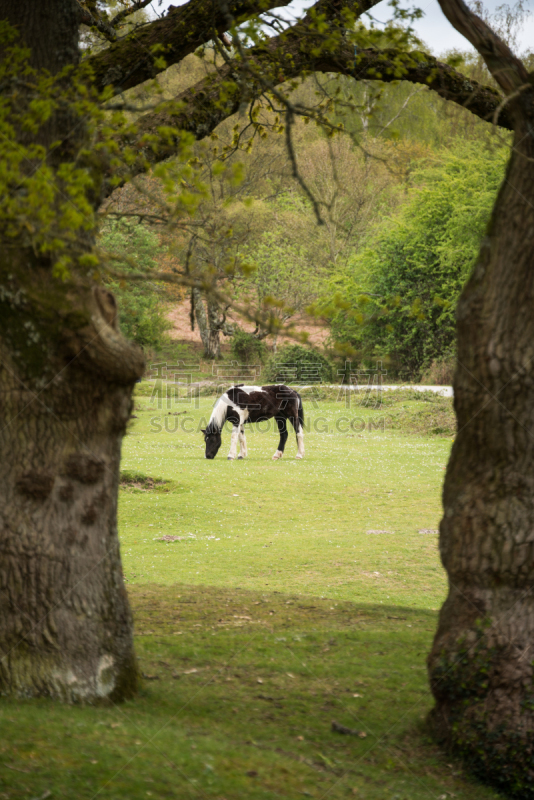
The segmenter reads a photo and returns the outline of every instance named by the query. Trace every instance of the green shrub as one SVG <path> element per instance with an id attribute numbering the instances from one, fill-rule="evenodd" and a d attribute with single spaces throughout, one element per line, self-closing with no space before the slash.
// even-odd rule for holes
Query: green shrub
<path id="1" fill-rule="evenodd" d="M 388 372 L 394 371 L 402 379 L 417 380 L 435 361 L 448 362 L 454 358 L 456 333 L 455 312 L 457 300 L 474 264 L 504 172 L 506 156 L 503 151 L 483 152 L 467 145 L 455 153 L 445 153 L 440 163 L 422 170 L 417 176 L 418 186 L 412 191 L 410 200 L 395 218 L 382 220 L 367 244 L 353 259 L 345 273 L 337 277 L 336 286 L 343 304 L 331 317 L 332 338 L 355 348 L 366 364 L 382 359 L 388 362 Z"/>
<path id="2" fill-rule="evenodd" d="M 258 363 L 264 363 L 267 357 L 267 349 L 264 341 L 257 338 L 252 334 L 247 332 L 236 326 L 231 341 L 231 350 L 232 356 L 242 364 L 252 365 Z"/>
<path id="3" fill-rule="evenodd" d="M 284 347 L 271 357 L 267 364 L 265 374 L 266 380 L 276 383 L 288 383 L 292 382 L 303 383 L 313 383 L 324 382 L 328 383 L 332 381 L 333 369 L 332 365 L 326 358 L 316 351 L 295 344 Z"/>

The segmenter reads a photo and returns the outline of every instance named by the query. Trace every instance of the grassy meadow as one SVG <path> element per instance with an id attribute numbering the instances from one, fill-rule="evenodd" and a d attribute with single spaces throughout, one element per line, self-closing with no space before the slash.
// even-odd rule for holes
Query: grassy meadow
<path id="1" fill-rule="evenodd" d="M 233 587 L 259 591 L 288 591 L 348 600 L 437 610 L 444 597 L 446 581 L 437 556 L 437 528 L 440 516 L 440 489 L 451 438 L 407 437 L 389 429 L 389 407 L 372 408 L 333 400 L 305 401 L 306 459 L 296 460 L 295 436 L 290 433 L 283 460 L 271 461 L 279 439 L 272 421 L 247 432 L 248 456 L 245 460 L 227 461 L 230 433 L 224 432 L 222 447 L 214 461 L 205 461 L 201 428 L 211 412 L 213 397 L 200 397 L 197 405 L 173 405 L 171 411 L 149 404 L 149 397 L 139 397 L 135 419 L 123 449 L 123 469 L 133 482 L 125 485 L 120 504 L 120 524 L 124 569 L 129 585 L 151 582 Z M 136 474 L 168 482 L 150 491 L 134 479 Z M 421 400 L 399 403 L 413 410 L 429 405 Z M 175 542 L 160 541 L 165 534 L 185 537 Z"/>
<path id="2" fill-rule="evenodd" d="M 271 461 L 278 439 L 274 429 L 247 433 L 249 458 L 228 462 L 229 432 L 215 461 L 205 461 L 200 427 L 211 411 L 213 397 L 157 409 L 146 383 L 137 389 L 135 416 L 124 444 L 119 523 L 125 577 L 134 612 L 137 654 L 144 679 L 139 697 L 119 707 L 64 707 L 45 701 L 1 701 L 0 714 L 0 800 L 49 798 L 110 799 L 274 800 L 363 798 L 367 800 L 490 799 L 496 794 L 466 778 L 459 763 L 444 755 L 428 738 L 424 722 L 431 705 L 424 664 L 447 585 L 439 560 L 436 530 L 440 516 L 440 488 L 452 438 L 413 433 L 442 424 L 447 400 L 427 401 L 407 392 L 387 399 L 382 407 L 351 406 L 331 394 L 320 400 L 306 399 L 306 458 L 298 462 L 292 434 L 282 461 Z"/>

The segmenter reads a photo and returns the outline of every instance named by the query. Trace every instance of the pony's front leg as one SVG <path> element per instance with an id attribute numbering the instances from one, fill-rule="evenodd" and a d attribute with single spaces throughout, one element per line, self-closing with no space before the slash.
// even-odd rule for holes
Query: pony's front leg
<path id="1" fill-rule="evenodd" d="M 304 458 L 304 434 L 303 429 L 301 425 L 299 425 L 298 431 L 296 435 L 297 441 L 297 449 L 298 451 L 296 457 L 298 459 Z"/>
<path id="2" fill-rule="evenodd" d="M 245 434 L 244 427 L 241 425 L 239 434 L 240 454 L 238 457 L 239 459 L 243 459 L 247 457 L 247 447 Z"/>
<path id="3" fill-rule="evenodd" d="M 230 450 L 228 456 L 228 460 L 233 460 L 236 458 L 237 450 L 237 444 L 239 433 L 239 425 L 233 427 L 231 437 L 231 441 Z"/>
<path id="4" fill-rule="evenodd" d="M 284 450 L 285 446 L 288 436 L 287 427 L 285 418 L 281 417 L 276 417 L 278 428 L 280 435 L 280 439 L 277 451 L 275 453 L 272 458 L 273 460 L 277 460 L 283 457 Z"/>

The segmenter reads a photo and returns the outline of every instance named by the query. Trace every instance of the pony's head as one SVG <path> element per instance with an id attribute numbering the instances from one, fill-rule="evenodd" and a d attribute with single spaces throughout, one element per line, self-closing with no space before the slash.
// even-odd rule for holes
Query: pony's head
<path id="1" fill-rule="evenodd" d="M 222 441 L 221 432 L 216 430 L 202 429 L 204 435 L 206 447 L 205 456 L 208 459 L 213 459 L 216 455 L 221 445 Z"/>

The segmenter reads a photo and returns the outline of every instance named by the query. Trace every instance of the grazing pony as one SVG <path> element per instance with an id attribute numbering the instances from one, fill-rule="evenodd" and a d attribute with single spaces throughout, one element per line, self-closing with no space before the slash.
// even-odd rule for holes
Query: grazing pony
<path id="1" fill-rule="evenodd" d="M 247 456 L 247 448 L 243 424 L 253 423 L 274 418 L 277 422 L 280 438 L 278 448 L 273 456 L 273 460 L 280 459 L 283 455 L 285 445 L 288 437 L 287 420 L 291 422 L 296 432 L 298 452 L 296 458 L 302 458 L 304 454 L 304 435 L 303 431 L 304 417 L 301 397 L 298 393 L 285 385 L 263 386 L 236 385 L 228 389 L 217 402 L 211 415 L 207 428 L 202 430 L 206 444 L 205 457 L 213 460 L 221 445 L 221 432 L 225 422 L 230 421 L 233 426 L 228 460 L 236 459 L 238 438 L 240 445 L 239 460 Z"/>

